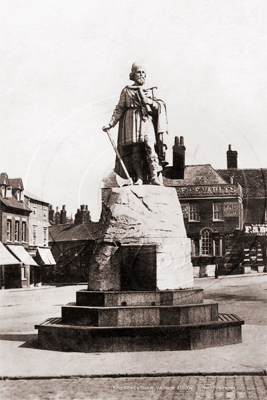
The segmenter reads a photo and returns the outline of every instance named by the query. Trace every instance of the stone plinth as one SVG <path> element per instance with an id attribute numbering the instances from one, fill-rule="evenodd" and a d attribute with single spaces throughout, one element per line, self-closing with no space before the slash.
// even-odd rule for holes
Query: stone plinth
<path id="1" fill-rule="evenodd" d="M 150 185 L 130 186 L 120 188 L 111 188 L 105 198 L 101 219 L 104 227 L 103 235 L 99 242 L 90 266 L 88 290 L 153 290 L 180 289 L 193 287 L 193 268 L 191 262 L 191 244 L 186 235 L 181 207 L 175 189 Z"/>
<path id="2" fill-rule="evenodd" d="M 102 291 L 95 291 L 81 290 L 76 293 L 76 305 L 79 306 L 100 307 L 127 306 L 134 306 L 165 305 L 169 306 L 174 305 L 182 305 L 203 303 L 203 289 L 199 288 L 192 288 L 194 289 L 178 290 L 154 291 L 126 291 L 114 292 L 110 291 L 106 292 Z"/>

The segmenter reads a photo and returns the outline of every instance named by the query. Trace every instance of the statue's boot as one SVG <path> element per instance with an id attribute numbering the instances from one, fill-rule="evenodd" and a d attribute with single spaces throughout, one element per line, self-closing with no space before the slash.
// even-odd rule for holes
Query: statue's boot
<path id="1" fill-rule="evenodd" d="M 158 172 L 162 170 L 162 169 L 159 164 L 158 157 L 159 156 L 149 156 L 151 157 L 147 157 L 147 159 L 150 171 L 151 177 L 151 184 L 156 185 L 162 186 L 162 182 L 158 176 Z"/>

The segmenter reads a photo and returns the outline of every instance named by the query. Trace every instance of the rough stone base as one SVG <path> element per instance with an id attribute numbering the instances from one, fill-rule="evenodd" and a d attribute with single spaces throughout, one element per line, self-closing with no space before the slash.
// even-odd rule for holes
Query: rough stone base
<path id="1" fill-rule="evenodd" d="M 90 263 L 88 290 L 158 290 L 193 288 L 193 269 L 191 261 L 191 242 L 186 235 L 181 207 L 175 188 L 148 185 L 142 186 L 132 186 L 110 189 L 104 201 L 101 219 L 103 226 L 103 233 Z"/>

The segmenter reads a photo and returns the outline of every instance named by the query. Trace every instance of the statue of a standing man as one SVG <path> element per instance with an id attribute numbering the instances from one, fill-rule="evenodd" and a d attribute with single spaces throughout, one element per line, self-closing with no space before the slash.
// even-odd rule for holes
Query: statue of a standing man
<path id="1" fill-rule="evenodd" d="M 135 184 L 140 185 L 144 183 L 150 183 L 156 185 L 161 185 L 160 172 L 162 169 L 162 165 L 166 164 L 163 140 L 163 134 L 167 132 L 167 121 L 166 106 L 164 102 L 154 97 L 153 88 L 144 90 L 142 87 L 145 83 L 146 75 L 145 68 L 138 63 L 133 63 L 130 75 L 130 80 L 134 81 L 134 85 L 126 86 L 121 93 L 119 102 L 114 111 L 110 122 L 108 126 L 104 126 L 102 130 L 106 131 L 113 127 L 119 122 L 118 139 L 117 145 L 119 153 L 125 165 L 128 172 Z M 117 157 L 115 167 L 115 172 L 123 178 L 127 178 Z"/>

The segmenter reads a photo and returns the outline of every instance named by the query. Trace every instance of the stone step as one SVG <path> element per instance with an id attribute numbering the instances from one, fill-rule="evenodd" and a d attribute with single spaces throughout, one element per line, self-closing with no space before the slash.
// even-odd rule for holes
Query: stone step
<path id="1" fill-rule="evenodd" d="M 100 307 L 123 306 L 158 305 L 181 305 L 203 303 L 203 289 L 199 288 L 194 288 L 192 289 L 166 290 L 162 291 L 105 291 L 95 291 L 81 290 L 76 293 L 76 304 L 80 306 L 95 306 Z"/>
<path id="2" fill-rule="evenodd" d="M 219 314 L 219 320 L 191 325 L 147 327 L 90 327 L 67 325 L 63 325 L 61 318 L 52 318 L 39 325 L 34 326 L 38 331 L 38 342 L 41 349 L 61 351 L 86 352 L 86 353 L 105 352 L 160 351 L 168 351 L 193 350 L 242 343 L 241 332 L 241 325 L 245 323 L 237 316 L 233 314 Z"/>
<path id="3" fill-rule="evenodd" d="M 72 305 L 67 305 L 62 307 L 62 323 L 83 326 L 108 327 L 125 326 L 145 326 L 178 325 L 192 324 L 197 323 L 214 321 L 218 321 L 218 304 L 213 302 L 208 302 L 203 304 L 199 304 L 178 306 L 142 306 L 120 307 L 91 307 Z"/>

